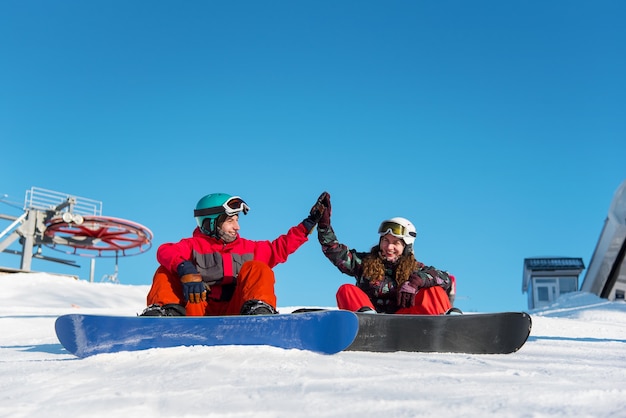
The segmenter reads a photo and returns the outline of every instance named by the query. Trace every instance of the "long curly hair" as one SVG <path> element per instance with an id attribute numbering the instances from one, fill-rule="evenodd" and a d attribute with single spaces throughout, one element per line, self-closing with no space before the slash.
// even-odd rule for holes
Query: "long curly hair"
<path id="1" fill-rule="evenodd" d="M 384 261 L 380 253 L 379 244 L 371 248 L 370 253 L 363 258 L 363 277 L 370 281 L 380 281 L 384 279 L 385 271 Z M 412 252 L 409 252 L 400 256 L 397 267 L 395 271 L 395 279 L 398 286 L 400 286 L 409 279 L 412 272 L 418 269 L 419 263 L 415 258 Z"/>

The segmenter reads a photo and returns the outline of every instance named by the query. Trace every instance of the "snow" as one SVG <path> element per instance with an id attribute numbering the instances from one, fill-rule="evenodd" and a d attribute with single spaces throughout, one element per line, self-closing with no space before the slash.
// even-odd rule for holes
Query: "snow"
<path id="1" fill-rule="evenodd" d="M 258 346 L 182 347 L 98 355 L 82 359 L 67 354 L 54 334 L 54 320 L 61 314 L 76 312 L 134 316 L 144 308 L 148 286 L 132 286 L 109 283 L 91 283 L 71 278 L 40 273 L 0 274 L 0 417 L 251 417 L 412 417 L 427 416 L 450 417 L 626 417 L 626 302 L 609 302 L 587 293 L 573 293 L 564 296 L 548 308 L 531 312 L 533 327 L 529 341 L 516 353 L 504 355 L 474 355 L 443 353 L 383 353 L 343 352 L 333 355 Z M 281 312 L 289 312 L 296 307 L 282 307 Z"/>

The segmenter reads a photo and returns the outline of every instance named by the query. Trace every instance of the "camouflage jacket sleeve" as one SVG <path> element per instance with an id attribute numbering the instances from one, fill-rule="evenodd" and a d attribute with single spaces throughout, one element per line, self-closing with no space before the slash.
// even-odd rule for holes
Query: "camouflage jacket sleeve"
<path id="1" fill-rule="evenodd" d="M 349 248 L 345 245 L 339 242 L 331 226 L 329 227 L 325 229 L 320 229 L 318 226 L 318 239 L 321 245 L 323 254 L 343 273 L 358 278 L 362 275 L 362 259 L 365 254 Z"/>
<path id="2" fill-rule="evenodd" d="M 450 291 L 452 281 L 447 273 L 430 266 L 425 266 L 421 263 L 419 263 L 419 268 L 410 275 L 409 281 L 419 289 L 422 288 L 427 288 L 435 286 L 439 286 L 448 292 Z"/>

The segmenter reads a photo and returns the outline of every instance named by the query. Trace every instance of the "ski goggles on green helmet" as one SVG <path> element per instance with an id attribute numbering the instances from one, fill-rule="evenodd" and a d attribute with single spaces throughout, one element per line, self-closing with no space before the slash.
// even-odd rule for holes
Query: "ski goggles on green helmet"
<path id="1" fill-rule="evenodd" d="M 408 228 L 398 223 L 394 222 L 387 221 L 382 223 L 379 228 L 378 232 L 381 236 L 389 233 L 396 237 L 401 238 L 410 236 L 415 237 L 417 236 L 416 232 L 407 230 Z"/>
<path id="2" fill-rule="evenodd" d="M 195 217 L 212 215 L 224 213 L 229 216 L 232 216 L 241 212 L 243 212 L 245 216 L 250 209 L 243 199 L 238 196 L 234 196 L 230 198 L 220 206 L 194 210 L 194 215 Z"/>

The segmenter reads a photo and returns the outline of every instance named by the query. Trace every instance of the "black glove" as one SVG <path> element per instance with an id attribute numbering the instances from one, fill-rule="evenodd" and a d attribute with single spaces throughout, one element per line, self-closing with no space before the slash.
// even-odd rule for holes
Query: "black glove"
<path id="1" fill-rule="evenodd" d="M 326 201 L 330 201 L 328 192 L 323 192 L 318 199 L 314 205 L 311 209 L 309 216 L 303 220 L 303 224 L 307 230 L 307 233 L 311 233 L 313 229 L 318 223 L 322 217 L 325 211 L 326 207 L 324 203 Z"/>
<path id="2" fill-rule="evenodd" d="M 185 261 L 180 263 L 177 269 L 177 273 L 180 278 L 183 289 L 183 296 L 186 301 L 192 303 L 198 303 L 202 301 L 206 301 L 208 291 L 210 291 L 210 287 L 205 283 L 203 281 L 194 264 L 189 261 Z"/>
<path id="3" fill-rule="evenodd" d="M 398 288 L 397 295 L 397 302 L 398 306 L 402 308 L 406 308 L 411 307 L 415 305 L 415 298 L 417 293 L 424 285 L 424 280 L 416 272 L 410 275 L 409 279 L 405 282 Z"/>
<path id="4" fill-rule="evenodd" d="M 207 290 L 209 290 L 209 286 L 205 283 L 204 283 L 200 274 L 188 274 L 181 277 L 181 282 L 183 286 L 183 293 L 185 300 L 191 303 L 199 303 L 207 300 Z"/>
<path id="5" fill-rule="evenodd" d="M 330 194 L 325 192 L 321 197 L 322 199 L 321 203 L 323 204 L 324 210 L 318 222 L 318 228 L 327 229 L 330 227 L 331 207 Z"/>

